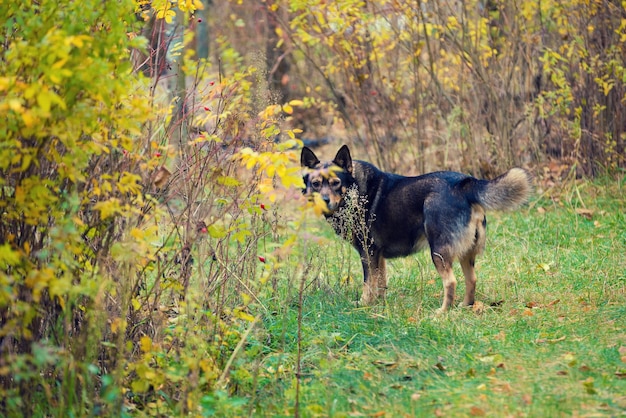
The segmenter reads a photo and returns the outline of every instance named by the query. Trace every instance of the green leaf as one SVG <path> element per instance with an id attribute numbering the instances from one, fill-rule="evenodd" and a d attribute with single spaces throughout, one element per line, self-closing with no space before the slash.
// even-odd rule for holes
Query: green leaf
<path id="1" fill-rule="evenodd" d="M 19 264 L 21 259 L 21 256 L 19 252 L 12 249 L 10 244 L 6 243 L 0 246 L 0 269 L 4 270 L 11 266 L 15 266 Z"/>

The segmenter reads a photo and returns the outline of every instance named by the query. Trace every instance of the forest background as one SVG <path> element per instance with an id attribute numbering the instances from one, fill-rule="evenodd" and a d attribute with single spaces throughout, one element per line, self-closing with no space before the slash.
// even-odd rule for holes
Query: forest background
<path id="1" fill-rule="evenodd" d="M 451 169 L 490 179 L 516 164 L 534 172 L 537 197 L 531 208 L 558 203 L 560 190 L 579 192 L 580 185 L 607 178 L 620 195 L 624 175 L 626 126 L 626 10 L 624 2 L 603 0 L 529 1 L 391 1 L 325 0 L 210 1 L 190 0 L 46 2 L 7 0 L 0 5 L 0 389 L 0 411 L 9 416 L 166 415 L 254 414 L 271 407 L 258 395 L 260 386 L 285 383 L 276 413 L 299 414 L 304 343 L 315 337 L 302 332 L 304 299 L 313 292 L 358 277 L 347 250 L 323 262 L 325 238 L 314 237 L 317 216 L 301 196 L 302 181 L 298 157 L 303 142 L 329 158 L 342 143 L 350 144 L 353 154 L 386 170 L 412 175 L 438 169 Z M 278 360 L 269 337 L 274 331 L 295 341 L 289 360 Z M 285 316 L 297 312 L 294 322 L 270 332 L 272 318 Z M 595 212 L 582 205 L 574 213 L 591 220 Z M 419 323 L 429 312 L 419 311 L 408 319 Z M 334 264 L 325 277 L 316 265 Z"/>

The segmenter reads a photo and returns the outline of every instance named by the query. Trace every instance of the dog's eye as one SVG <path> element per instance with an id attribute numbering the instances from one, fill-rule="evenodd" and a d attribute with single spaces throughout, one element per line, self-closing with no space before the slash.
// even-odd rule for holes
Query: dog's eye
<path id="1" fill-rule="evenodd" d="M 322 181 L 318 179 L 314 179 L 316 180 L 311 181 L 311 186 L 316 189 L 319 189 L 322 185 Z"/>
<path id="2" fill-rule="evenodd" d="M 341 180 L 337 178 L 332 178 L 329 180 L 329 184 L 332 188 L 336 188 L 340 187 L 341 183 Z"/>

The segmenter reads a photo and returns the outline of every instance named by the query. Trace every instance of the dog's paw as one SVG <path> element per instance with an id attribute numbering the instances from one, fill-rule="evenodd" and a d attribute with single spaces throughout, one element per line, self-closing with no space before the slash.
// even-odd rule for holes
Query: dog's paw
<path id="1" fill-rule="evenodd" d="M 437 317 L 442 317 L 447 314 L 449 313 L 449 309 L 443 307 L 437 308 L 434 313 L 434 316 Z"/>
<path id="2" fill-rule="evenodd" d="M 362 306 L 367 306 L 375 304 L 378 299 L 376 293 L 370 288 L 366 286 L 367 287 L 364 287 L 362 295 L 360 299 L 359 304 Z"/>
<path id="3" fill-rule="evenodd" d="M 374 305 L 377 299 L 374 297 L 370 296 L 364 297 L 366 296 L 362 296 L 359 300 L 358 304 L 361 306 L 369 306 Z"/>

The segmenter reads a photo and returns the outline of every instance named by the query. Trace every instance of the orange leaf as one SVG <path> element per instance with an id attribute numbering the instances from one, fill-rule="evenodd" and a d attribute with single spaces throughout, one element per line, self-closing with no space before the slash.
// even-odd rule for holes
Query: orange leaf
<path id="1" fill-rule="evenodd" d="M 486 412 L 481 408 L 474 406 L 470 408 L 470 415 L 475 416 L 485 416 L 486 414 Z"/>

